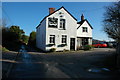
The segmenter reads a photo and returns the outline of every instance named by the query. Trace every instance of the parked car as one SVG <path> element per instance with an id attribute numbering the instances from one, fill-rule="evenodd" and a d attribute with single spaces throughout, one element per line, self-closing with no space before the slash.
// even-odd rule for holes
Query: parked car
<path id="1" fill-rule="evenodd" d="M 107 47 L 107 44 L 104 42 L 96 42 L 91 45 L 94 47 L 98 47 L 96 48 L 103 47 Z"/>
<path id="2" fill-rule="evenodd" d="M 116 42 L 106 42 L 107 46 L 110 48 L 116 48 L 117 44 Z"/>
<path id="3" fill-rule="evenodd" d="M 111 42 L 113 43 L 113 47 L 116 48 L 117 46 L 117 42 Z"/>
<path id="4" fill-rule="evenodd" d="M 107 47 L 112 48 L 113 48 L 113 43 L 109 42 L 106 42 L 107 46 Z"/>

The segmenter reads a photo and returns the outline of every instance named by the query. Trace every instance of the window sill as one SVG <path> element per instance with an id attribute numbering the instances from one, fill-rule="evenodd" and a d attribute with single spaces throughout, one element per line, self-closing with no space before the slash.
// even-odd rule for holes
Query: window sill
<path id="1" fill-rule="evenodd" d="M 57 46 L 59 47 L 63 47 L 67 46 L 67 44 L 63 44 L 63 43 Z"/>
<path id="2" fill-rule="evenodd" d="M 63 46 L 67 46 L 67 44 L 65 43 L 60 44 Z"/>
<path id="3" fill-rule="evenodd" d="M 67 29 L 63 29 L 59 28 L 59 30 L 65 30 Z"/>
<path id="4" fill-rule="evenodd" d="M 50 28 L 58 28 L 56 27 L 47 27 Z"/>
<path id="5" fill-rule="evenodd" d="M 55 45 L 55 43 L 48 43 L 51 45 Z"/>
<path id="6" fill-rule="evenodd" d="M 53 43 L 49 43 L 51 44 L 47 44 L 47 47 L 55 46 L 55 44 Z"/>
<path id="7" fill-rule="evenodd" d="M 82 32 L 85 33 L 89 33 L 87 32 Z"/>
<path id="8" fill-rule="evenodd" d="M 65 43 L 60 43 L 63 44 L 67 44 Z"/>

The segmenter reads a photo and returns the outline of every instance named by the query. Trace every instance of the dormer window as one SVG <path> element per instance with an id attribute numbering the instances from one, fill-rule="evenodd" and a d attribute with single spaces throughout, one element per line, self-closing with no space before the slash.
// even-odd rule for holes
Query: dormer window
<path id="1" fill-rule="evenodd" d="M 60 29 L 65 29 L 65 19 L 60 19 Z"/>
<path id="2" fill-rule="evenodd" d="M 58 19 L 53 17 L 54 18 L 48 18 L 48 27 L 57 28 L 58 23 Z"/>

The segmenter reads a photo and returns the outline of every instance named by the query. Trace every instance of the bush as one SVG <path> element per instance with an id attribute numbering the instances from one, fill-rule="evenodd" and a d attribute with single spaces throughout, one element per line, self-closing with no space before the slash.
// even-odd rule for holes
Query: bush
<path id="1" fill-rule="evenodd" d="M 66 52 L 70 50 L 64 49 L 63 52 Z"/>
<path id="2" fill-rule="evenodd" d="M 4 47 L 2 47 L 2 51 L 5 52 L 10 51 Z"/>
<path id="3" fill-rule="evenodd" d="M 50 52 L 55 52 L 56 50 L 56 48 L 52 48 L 51 47 Z"/>
<path id="4" fill-rule="evenodd" d="M 85 45 L 84 48 L 84 50 L 89 50 L 93 48 L 93 46 L 91 45 Z"/>

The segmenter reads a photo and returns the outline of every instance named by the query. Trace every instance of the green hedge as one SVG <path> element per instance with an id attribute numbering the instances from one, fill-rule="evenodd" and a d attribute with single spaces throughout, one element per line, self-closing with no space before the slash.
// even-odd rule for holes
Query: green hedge
<path id="1" fill-rule="evenodd" d="M 85 45 L 84 48 L 84 50 L 90 50 L 94 47 L 91 45 Z"/>

